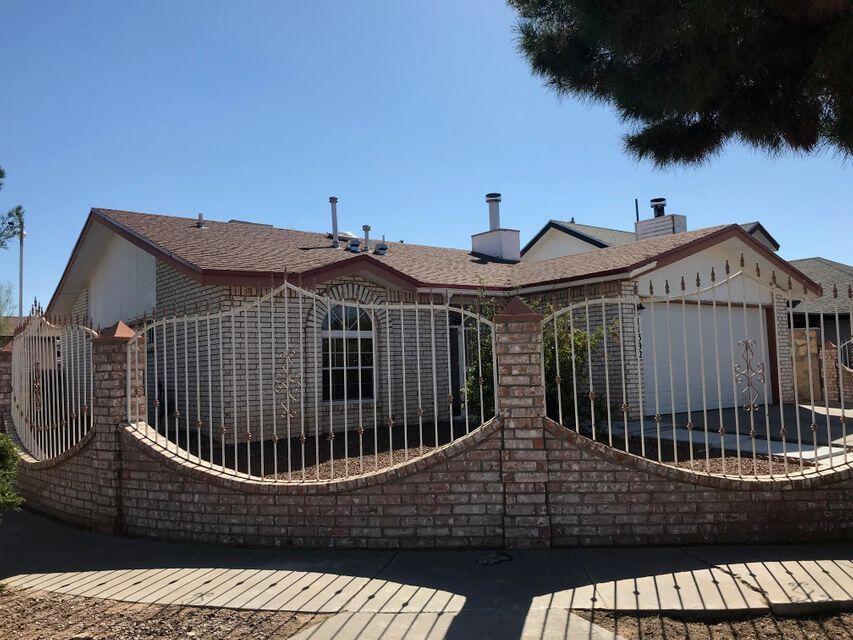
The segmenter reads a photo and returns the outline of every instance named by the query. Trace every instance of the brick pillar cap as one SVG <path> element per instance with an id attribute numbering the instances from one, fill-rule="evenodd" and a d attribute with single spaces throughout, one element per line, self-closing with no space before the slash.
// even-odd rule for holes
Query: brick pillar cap
<path id="1" fill-rule="evenodd" d="M 135 331 L 128 326 L 123 321 L 118 321 L 117 323 L 101 332 L 96 340 L 109 341 L 128 341 L 135 336 Z"/>
<path id="2" fill-rule="evenodd" d="M 494 320 L 500 322 L 522 322 L 541 321 L 544 316 L 534 311 L 520 298 L 516 296 L 512 298 L 502 311 L 494 316 Z"/>

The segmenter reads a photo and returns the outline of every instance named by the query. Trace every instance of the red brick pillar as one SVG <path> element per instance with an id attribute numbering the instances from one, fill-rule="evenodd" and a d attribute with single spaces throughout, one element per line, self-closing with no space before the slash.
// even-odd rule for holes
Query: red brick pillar
<path id="1" fill-rule="evenodd" d="M 94 455 L 92 474 L 95 490 L 92 496 L 93 529 L 112 533 L 120 531 L 122 519 L 121 508 L 121 458 L 119 425 L 127 420 L 128 358 L 129 343 L 134 334 L 133 330 L 120 322 L 101 333 L 92 343 L 93 391 L 93 428 L 96 432 L 92 443 Z"/>
<path id="2" fill-rule="evenodd" d="M 10 429 L 7 425 L 11 418 L 12 378 L 12 344 L 11 341 L 0 350 L 0 433 L 5 433 Z"/>
<path id="3" fill-rule="evenodd" d="M 542 316 L 534 312 L 520 298 L 513 298 L 495 318 L 496 356 L 498 371 L 498 409 L 502 427 L 502 481 L 504 485 L 504 534 L 506 548 L 550 547 L 551 543 L 551 531 L 546 492 L 547 462 L 544 441 L 545 393 L 542 377 L 543 349 L 541 322 Z"/>

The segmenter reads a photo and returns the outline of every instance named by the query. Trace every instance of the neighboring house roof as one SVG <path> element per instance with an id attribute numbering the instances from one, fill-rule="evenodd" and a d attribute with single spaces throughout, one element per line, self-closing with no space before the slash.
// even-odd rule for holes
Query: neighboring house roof
<path id="1" fill-rule="evenodd" d="M 521 250 L 522 255 L 540 239 L 549 230 L 553 228 L 573 236 L 597 248 L 604 248 L 610 246 L 618 246 L 631 243 L 636 241 L 636 234 L 632 232 L 576 223 L 574 219 L 567 221 L 555 220 L 551 219 L 540 230 Z"/>
<path id="2" fill-rule="evenodd" d="M 637 242 L 636 232 L 632 231 L 626 231 L 577 223 L 573 217 L 570 221 L 554 220 L 549 220 L 521 250 L 522 256 L 533 246 L 552 228 L 577 238 L 596 248 L 603 248 L 615 246 L 621 246 L 632 243 Z M 762 231 L 777 251 L 780 246 L 760 222 L 754 221 L 740 225 L 748 234 L 753 234 L 758 230 Z"/>
<path id="3" fill-rule="evenodd" d="M 20 323 L 20 316 L 0 316 L 0 337 L 6 337 L 14 335 L 16 329 Z"/>
<path id="4" fill-rule="evenodd" d="M 4 350 L 4 347 L 10 347 L 7 350 L 11 349 L 11 339 L 14 335 L 20 320 L 19 316 L 0 316 L 0 350 Z"/>
<path id="5" fill-rule="evenodd" d="M 789 262 L 812 280 L 822 285 L 823 294 L 818 302 L 808 302 L 808 311 L 816 313 L 821 312 L 834 315 L 836 308 L 836 299 L 839 314 L 850 314 L 850 301 L 848 297 L 848 288 L 853 286 L 853 266 L 833 261 L 820 257 L 813 257 L 804 259 L 793 260 Z M 838 298 L 834 298 L 833 287 L 837 290 Z"/>
<path id="6" fill-rule="evenodd" d="M 757 231 L 761 231 L 778 252 L 780 245 L 760 222 L 756 221 L 746 223 L 740 225 L 748 234 L 753 234 Z"/>
<path id="7" fill-rule="evenodd" d="M 99 248 L 84 246 L 87 234 L 93 229 L 105 227 L 198 281 L 209 284 L 268 285 L 272 280 L 280 284 L 286 273 L 292 282 L 302 281 L 306 286 L 353 272 L 371 272 L 395 285 L 410 289 L 427 288 L 486 289 L 490 291 L 512 291 L 519 288 L 628 274 L 638 268 L 654 263 L 659 266 L 736 236 L 763 253 L 781 269 L 816 290 L 816 286 L 746 233 L 737 225 L 711 227 L 537 262 L 507 262 L 463 250 L 390 242 L 387 254 L 382 256 L 371 253 L 352 254 L 340 248 L 332 248 L 327 234 L 286 229 L 248 223 L 206 221 L 204 230 L 196 228 L 196 219 L 93 208 L 47 311 L 64 313 L 53 306 L 74 266 L 78 254 L 91 257 Z M 65 300 L 73 298 L 64 291 Z M 81 277 L 75 279 L 80 287 Z"/>

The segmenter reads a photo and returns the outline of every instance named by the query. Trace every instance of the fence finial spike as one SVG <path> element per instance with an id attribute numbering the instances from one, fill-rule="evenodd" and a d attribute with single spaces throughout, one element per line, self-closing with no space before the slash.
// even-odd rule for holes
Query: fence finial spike
<path id="1" fill-rule="evenodd" d="M 649 293 L 650 295 L 654 295 L 654 290 L 652 281 L 650 279 L 649 284 Z"/>
<path id="2" fill-rule="evenodd" d="M 638 294 L 638 284 L 635 280 L 633 283 L 633 292 L 634 296 L 637 296 Z M 478 307 L 478 315 L 479 313 L 479 305 Z"/>
<path id="3" fill-rule="evenodd" d="M 788 291 L 791 291 L 793 289 L 792 285 L 792 281 L 790 275 L 788 275 L 787 280 L 787 287 Z"/>
<path id="4" fill-rule="evenodd" d="M 848 288 L 847 292 L 848 294 L 848 298 L 853 299 L 853 285 L 848 284 Z"/>
<path id="5" fill-rule="evenodd" d="M 725 264 L 725 273 L 727 277 L 730 275 L 730 265 L 728 259 L 726 259 Z"/>
<path id="6" fill-rule="evenodd" d="M 745 266 L 745 258 L 743 253 L 741 253 L 739 261 L 740 268 L 743 269 Z"/>
<path id="7" fill-rule="evenodd" d="M 680 287 L 682 292 L 683 292 L 686 290 L 685 279 L 683 275 L 681 277 Z"/>
<path id="8" fill-rule="evenodd" d="M 668 295 L 670 292 L 670 286 L 667 278 L 665 281 L 665 293 Z"/>
<path id="9" fill-rule="evenodd" d="M 759 278 L 761 277 L 760 265 L 757 261 L 755 264 L 756 277 Z"/>
<path id="10" fill-rule="evenodd" d="M 778 286 L 776 273 L 774 268 L 771 273 L 771 283 L 774 287 Z"/>
<path id="11" fill-rule="evenodd" d="M 833 284 L 833 289 L 832 294 L 833 292 L 833 298 L 836 299 L 838 298 L 838 292 L 837 285 L 835 284 Z"/>
<path id="12" fill-rule="evenodd" d="M 715 268 L 712 265 L 711 270 L 711 281 L 713 284 L 716 280 Z"/>
<path id="13" fill-rule="evenodd" d="M 701 284 L 700 275 L 698 271 L 696 274 L 696 286 L 698 290 L 701 286 Z"/>

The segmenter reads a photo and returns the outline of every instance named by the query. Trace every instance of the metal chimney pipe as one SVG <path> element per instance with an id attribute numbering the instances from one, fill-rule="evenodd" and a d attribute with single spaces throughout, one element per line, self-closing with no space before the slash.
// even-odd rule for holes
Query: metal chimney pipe
<path id="1" fill-rule="evenodd" d="M 202 212 L 198 213 L 197 222 L 197 228 L 205 228 L 203 214 Z"/>
<path id="2" fill-rule="evenodd" d="M 664 216 L 665 214 L 666 199 L 662 197 L 659 197 L 650 199 L 650 205 L 653 210 L 655 218 Z"/>
<path id="3" fill-rule="evenodd" d="M 371 229 L 370 225 L 362 225 L 362 227 L 364 234 L 364 246 L 363 251 L 367 252 L 370 250 L 369 245 L 369 233 Z"/>
<path id="4" fill-rule="evenodd" d="M 500 211 L 499 207 L 501 200 L 501 193 L 488 193 L 486 196 L 486 201 L 489 207 L 489 213 L 490 231 L 500 229 Z"/>
<path id="5" fill-rule="evenodd" d="M 332 223 L 332 247 L 336 248 L 339 247 L 338 230 L 337 205 L 338 198 L 334 196 L 330 196 L 329 201 L 331 209 Z"/>

